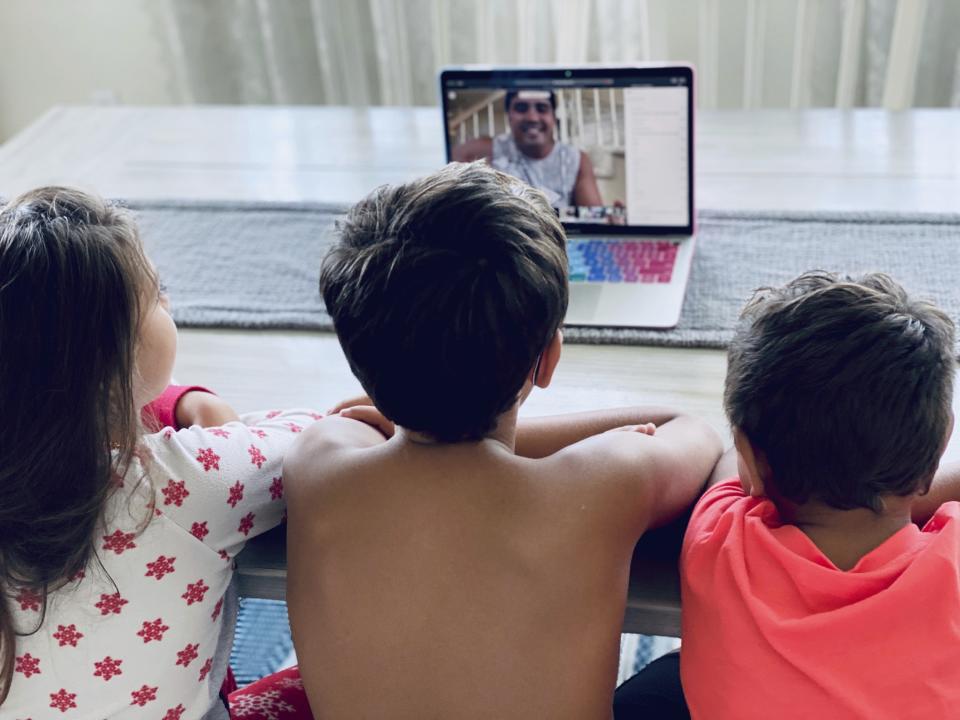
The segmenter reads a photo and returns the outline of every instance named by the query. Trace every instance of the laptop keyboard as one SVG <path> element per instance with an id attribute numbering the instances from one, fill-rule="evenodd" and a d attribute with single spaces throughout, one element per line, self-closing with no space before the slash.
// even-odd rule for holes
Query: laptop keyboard
<path id="1" fill-rule="evenodd" d="M 619 282 L 670 283 L 678 250 L 678 243 L 666 241 L 649 241 L 592 239 L 568 241 L 567 248 L 571 282 Z"/>

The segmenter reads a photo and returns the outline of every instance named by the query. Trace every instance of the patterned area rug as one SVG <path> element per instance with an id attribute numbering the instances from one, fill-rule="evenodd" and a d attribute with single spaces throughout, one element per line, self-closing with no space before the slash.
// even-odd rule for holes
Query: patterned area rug
<path id="1" fill-rule="evenodd" d="M 293 646 L 288 620 L 286 603 L 282 601 L 252 598 L 241 598 L 239 606 L 233 646 L 230 656 L 230 666 L 239 687 L 243 687 L 279 669 L 290 656 Z"/>

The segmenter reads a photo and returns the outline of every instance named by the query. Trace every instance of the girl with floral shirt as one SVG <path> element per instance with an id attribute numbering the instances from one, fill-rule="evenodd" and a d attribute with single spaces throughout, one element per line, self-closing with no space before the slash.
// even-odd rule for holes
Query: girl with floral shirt
<path id="1" fill-rule="evenodd" d="M 235 605 L 230 589 L 234 558 L 248 539 L 277 525 L 284 515 L 282 456 L 304 426 L 321 416 L 307 410 L 238 416 L 216 397 L 197 388 L 168 387 L 176 349 L 176 332 L 155 272 L 145 256 L 133 220 L 125 211 L 86 194 L 63 187 L 31 191 L 0 210 L 0 503 L 0 706 L 2 717 L 42 719 L 160 718 L 167 720 L 228 716 L 220 696 L 232 640 Z M 140 410 L 159 395 L 144 418 L 157 432 L 146 433 Z"/>

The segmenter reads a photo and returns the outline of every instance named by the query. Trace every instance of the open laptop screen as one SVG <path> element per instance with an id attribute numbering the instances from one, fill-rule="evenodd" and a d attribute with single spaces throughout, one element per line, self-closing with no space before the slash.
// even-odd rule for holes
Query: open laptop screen
<path id="1" fill-rule="evenodd" d="M 472 161 L 480 158 L 544 191 L 569 231 L 693 233 L 692 70 L 687 66 L 668 67 L 501 68 L 449 69 L 440 74 L 448 160 Z"/>

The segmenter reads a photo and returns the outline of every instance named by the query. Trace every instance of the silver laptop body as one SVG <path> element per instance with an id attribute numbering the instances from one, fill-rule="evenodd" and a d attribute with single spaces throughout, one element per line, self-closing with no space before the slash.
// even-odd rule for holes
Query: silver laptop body
<path id="1" fill-rule="evenodd" d="M 597 66 L 505 67 L 475 66 L 442 70 L 440 80 L 448 161 L 483 159 L 543 190 L 553 204 L 567 232 L 570 263 L 570 303 L 565 323 L 569 325 L 666 328 L 678 324 L 695 245 L 693 162 L 694 69 L 684 65 Z"/>

